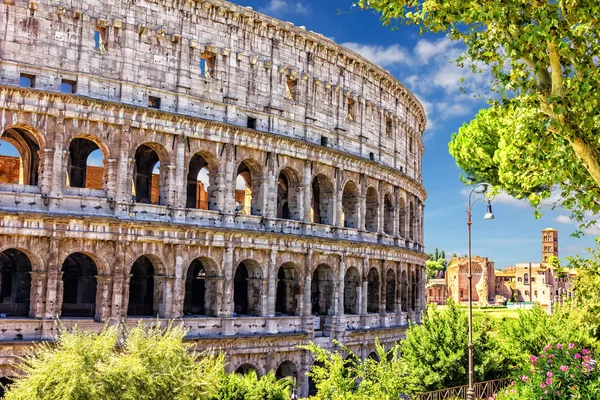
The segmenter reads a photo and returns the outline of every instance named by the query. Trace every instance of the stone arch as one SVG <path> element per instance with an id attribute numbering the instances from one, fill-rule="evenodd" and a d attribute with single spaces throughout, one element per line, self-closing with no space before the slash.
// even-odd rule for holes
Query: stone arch
<path id="1" fill-rule="evenodd" d="M 406 239 L 406 214 L 405 201 L 403 196 L 400 196 L 398 203 L 398 212 L 399 236 L 405 239 Z"/>
<path id="2" fill-rule="evenodd" d="M 79 135 L 71 139 L 69 146 L 69 154 L 67 166 L 65 186 L 79 188 L 105 189 L 106 183 L 106 172 L 104 164 L 109 155 L 109 150 L 100 139 L 92 135 Z"/>
<path id="3" fill-rule="evenodd" d="M 332 268 L 326 264 L 319 264 L 315 269 L 312 276 L 311 285 L 311 297 L 312 315 L 329 315 L 333 313 L 332 307 L 333 303 L 334 283 L 334 274 Z"/>
<path id="4" fill-rule="evenodd" d="M 416 309 L 418 297 L 418 283 L 417 276 L 415 273 L 415 271 L 411 271 L 411 285 L 412 289 L 411 294 L 412 294 L 411 299 L 411 308 L 414 312 Z"/>
<path id="5" fill-rule="evenodd" d="M 323 174 L 317 174 L 312 181 L 311 187 L 312 191 L 311 206 L 311 222 L 319 224 L 332 225 L 334 215 L 333 211 L 334 205 L 334 187 L 330 179 Z"/>
<path id="6" fill-rule="evenodd" d="M 169 164 L 169 159 L 167 150 L 161 145 L 157 143 L 144 143 L 137 147 L 134 158 L 134 183 L 132 192 L 133 198 L 137 203 L 156 204 L 165 205 L 167 201 L 167 173 L 166 169 Z"/>
<path id="7" fill-rule="evenodd" d="M 366 198 L 365 221 L 365 229 L 370 232 L 378 232 L 379 203 L 379 197 L 376 189 L 372 185 L 367 189 Z"/>
<path id="8" fill-rule="evenodd" d="M 234 296 L 234 311 L 235 315 L 245 315 L 260 316 L 262 309 L 262 291 L 263 281 L 262 270 L 259 264 L 253 260 L 244 260 L 239 263 L 236 269 L 233 282 L 234 288 L 233 292 Z"/>
<path id="9" fill-rule="evenodd" d="M 358 229 L 359 227 L 360 205 L 361 200 L 360 191 L 357 185 L 353 181 L 349 180 L 344 187 L 342 196 L 343 222 L 344 227 Z"/>
<path id="10" fill-rule="evenodd" d="M 307 393 L 309 397 L 314 396 L 317 394 L 317 389 L 316 384 L 313 379 L 309 374 L 308 379 L 308 393 Z M 316 361 L 311 365 L 310 370 L 314 367 L 324 367 L 323 363 L 319 361 Z"/>
<path id="11" fill-rule="evenodd" d="M 0 142 L 9 143 L 10 145 L 6 151 L 0 147 L 2 164 L 0 162 L 0 183 L 9 184 L 15 184 L 37 186 L 39 182 L 39 176 L 41 172 L 40 151 L 44 146 L 43 136 L 39 134 L 36 130 L 30 127 L 22 125 L 17 125 L 7 128 L 0 136 Z M 17 152 L 13 154 L 11 147 Z"/>
<path id="12" fill-rule="evenodd" d="M 277 204 L 276 217 L 283 219 L 299 220 L 301 216 L 301 211 L 299 208 L 298 200 L 299 190 L 299 182 L 298 173 L 290 167 L 285 167 L 280 172 L 278 176 L 277 193 Z"/>
<path id="13" fill-rule="evenodd" d="M 275 310 L 277 314 L 290 315 L 299 315 L 299 304 L 297 297 L 300 293 L 299 274 L 299 268 L 293 263 L 289 262 L 280 266 L 277 273 L 277 282 L 276 291 Z"/>
<path id="14" fill-rule="evenodd" d="M 345 274 L 344 281 L 344 313 L 347 314 L 355 315 L 360 313 L 359 306 L 359 294 L 360 280 L 360 276 L 359 272 L 357 268 L 352 266 L 347 269 Z"/>
<path id="15" fill-rule="evenodd" d="M 154 316 L 158 314 L 158 305 L 157 300 L 160 300 L 156 294 L 156 270 L 158 269 L 154 261 L 150 256 L 142 255 L 134 262 L 131 268 L 131 276 L 129 282 L 129 298 L 127 316 Z"/>
<path id="16" fill-rule="evenodd" d="M 31 281 L 32 264 L 30 259 L 26 253 L 14 248 L 9 248 L 4 250 L 0 254 L 0 313 L 10 316 L 28 316 L 30 309 Z"/>
<path id="17" fill-rule="evenodd" d="M 387 270 L 386 277 L 386 304 L 385 306 L 386 312 L 395 312 L 396 296 L 396 278 L 394 270 L 390 268 Z"/>
<path id="18" fill-rule="evenodd" d="M 384 197 L 384 208 L 383 229 L 385 233 L 389 235 L 393 235 L 394 231 L 393 212 L 393 206 L 392 197 L 390 193 L 386 193 Z"/>
<path id="19" fill-rule="evenodd" d="M 187 268 L 185 284 L 183 310 L 184 316 L 204 315 L 213 317 L 217 316 L 218 311 L 217 307 L 218 301 L 217 297 L 220 290 L 219 285 L 220 281 L 218 267 L 214 260 L 206 257 L 200 257 L 193 260 Z"/>
<path id="20" fill-rule="evenodd" d="M 377 352 L 373 350 L 374 351 L 369 352 L 367 359 L 373 360 L 374 361 L 379 362 L 380 360 L 379 356 Z"/>
<path id="21" fill-rule="evenodd" d="M 412 200 L 411 200 L 409 204 L 409 237 L 411 241 L 414 241 L 415 237 L 415 215 L 414 204 Z"/>
<path id="22" fill-rule="evenodd" d="M 97 265 L 93 258 L 86 254 L 77 252 L 70 254 L 64 261 L 61 268 L 63 285 L 62 308 L 61 315 L 68 317 L 94 317 L 96 306 L 96 298 L 97 284 L 96 277 L 98 273 Z"/>
<path id="23" fill-rule="evenodd" d="M 236 209 L 238 213 L 248 215 L 254 215 L 259 216 L 264 214 L 260 204 L 260 199 L 262 184 L 262 170 L 258 162 L 253 159 L 245 159 L 239 163 L 236 174 L 235 189 L 235 195 Z"/>
<path id="24" fill-rule="evenodd" d="M 297 381 L 298 379 L 298 370 L 296 365 L 293 361 L 286 360 L 279 365 L 276 370 L 276 377 L 278 380 L 286 377 L 290 377 Z"/>
<path id="25" fill-rule="evenodd" d="M 403 312 L 407 312 L 408 310 L 408 286 L 409 288 L 407 274 L 406 270 L 403 270 L 401 274 L 401 308 Z"/>
<path id="26" fill-rule="evenodd" d="M 259 369 L 252 364 L 249 363 L 245 363 L 236 368 L 235 373 L 243 375 L 246 375 L 253 372 L 259 377 Z"/>
<path id="27" fill-rule="evenodd" d="M 197 152 L 191 158 L 188 165 L 187 174 L 186 201 L 186 208 L 200 209 L 205 210 L 216 210 L 219 187 L 218 176 L 218 164 L 214 156 L 207 152 Z"/>
<path id="28" fill-rule="evenodd" d="M 380 300 L 379 291 L 380 284 L 379 279 L 379 274 L 376 268 L 372 267 L 368 272 L 367 277 L 367 313 L 379 313 L 379 298 Z"/>

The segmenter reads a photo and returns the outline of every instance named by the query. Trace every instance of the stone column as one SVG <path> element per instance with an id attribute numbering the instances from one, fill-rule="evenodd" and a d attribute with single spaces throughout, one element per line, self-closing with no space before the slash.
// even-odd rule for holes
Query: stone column
<path id="1" fill-rule="evenodd" d="M 96 294 L 96 300 L 95 321 L 102 322 L 106 322 L 110 318 L 111 314 L 111 304 L 113 281 L 113 277 L 109 275 L 97 275 L 96 278 L 97 287 Z"/>
<path id="2" fill-rule="evenodd" d="M 223 260 L 223 266 L 224 278 L 222 281 L 222 289 L 223 297 L 221 305 L 220 312 L 219 316 L 224 317 L 231 317 L 233 312 L 232 304 L 233 302 L 233 254 L 234 248 L 230 245 L 225 248 L 225 252 Z"/>
<path id="3" fill-rule="evenodd" d="M 54 160 L 54 156 L 55 150 L 51 148 L 45 148 L 39 151 L 40 157 L 41 158 L 40 162 L 42 166 L 42 170 L 39 179 L 39 184 L 41 189 L 41 193 L 45 195 L 50 195 L 52 188 L 52 164 Z"/>
<path id="4" fill-rule="evenodd" d="M 184 292 L 185 278 L 183 272 L 183 246 L 177 245 L 175 248 L 175 276 L 173 288 L 173 296 L 172 305 L 171 318 L 178 318 L 182 317 L 183 313 L 183 307 L 185 291 Z"/>
<path id="5" fill-rule="evenodd" d="M 345 255 L 341 254 L 339 259 L 338 272 L 338 286 L 337 284 L 338 289 L 336 292 L 337 299 L 336 318 L 336 329 L 340 337 L 345 330 L 344 309 L 344 303 L 345 281 L 344 281 L 346 265 L 345 260 Z"/>
<path id="6" fill-rule="evenodd" d="M 226 213 L 225 224 L 233 224 L 233 215 L 235 212 L 236 207 L 235 200 L 235 187 L 236 183 L 235 166 L 236 163 L 235 158 L 235 149 L 233 145 L 227 143 L 225 150 L 225 159 L 221 158 L 221 164 L 224 164 L 225 171 L 223 173 L 222 180 L 223 178 L 222 186 L 224 189 L 223 206 L 222 211 L 225 215 Z"/>
<path id="7" fill-rule="evenodd" d="M 165 278 L 163 297 L 164 309 L 164 318 L 173 318 L 173 307 L 174 297 L 173 295 L 176 278 L 174 275 L 166 275 Z"/>
<path id="8" fill-rule="evenodd" d="M 106 171 L 106 181 L 105 186 L 107 194 L 107 199 L 116 199 L 117 193 L 117 186 L 118 164 L 119 160 L 115 158 L 104 159 L 104 167 Z"/>
<path id="9" fill-rule="evenodd" d="M 261 203 L 262 215 L 268 218 L 275 218 L 276 214 L 278 190 L 278 181 L 275 175 L 275 160 L 276 154 L 269 152 L 267 156 L 268 160 L 266 171 L 266 175 L 261 185 Z"/>
<path id="10" fill-rule="evenodd" d="M 54 318 L 60 314 L 60 309 L 62 302 L 58 305 L 58 299 L 59 281 L 61 281 L 62 275 L 58 262 L 60 243 L 60 239 L 51 236 L 49 244 L 49 250 L 47 260 L 47 270 L 48 268 L 46 295 L 46 302 L 44 318 Z"/>
<path id="11" fill-rule="evenodd" d="M 384 234 L 384 220 L 385 206 L 384 208 L 385 193 L 383 189 L 381 187 L 381 182 L 378 194 L 379 201 L 378 204 L 378 208 L 377 229 L 377 233 L 380 235 Z"/>
<path id="12" fill-rule="evenodd" d="M 362 174 L 361 179 L 360 191 L 361 189 L 360 198 L 360 210 L 359 214 L 362 218 L 359 218 L 359 231 L 366 231 L 365 215 L 366 217 L 366 196 L 368 187 L 367 186 L 367 181 L 366 177 Z"/>
<path id="13" fill-rule="evenodd" d="M 30 304 L 29 317 L 39 319 L 44 317 L 44 309 L 46 301 L 46 295 L 47 279 L 48 273 L 45 271 L 30 271 L 31 279 Z"/>
<path id="14" fill-rule="evenodd" d="M 112 311 L 111 315 L 114 320 L 119 321 L 126 317 L 128 302 L 128 290 L 125 292 L 125 287 L 128 286 L 128 279 L 125 279 L 126 274 L 129 274 L 129 266 L 125 266 L 125 247 L 123 243 L 117 242 L 115 249 L 115 255 L 114 257 L 115 263 L 112 296 Z"/>
<path id="15" fill-rule="evenodd" d="M 335 208 L 336 216 L 334 225 L 338 227 L 343 227 L 342 214 L 343 189 L 343 168 L 337 168 L 336 173 L 337 178 L 336 181 L 336 187 Z"/>
<path id="16" fill-rule="evenodd" d="M 310 213 L 311 215 L 312 191 L 312 186 L 311 188 L 312 180 L 312 163 L 307 160 L 304 166 L 304 212 L 302 220 L 305 222 L 311 222 Z"/>
<path id="17" fill-rule="evenodd" d="M 367 276 L 369 269 L 369 259 L 364 257 L 363 264 L 363 271 L 361 275 L 361 288 L 360 295 L 361 293 L 360 304 L 361 326 L 365 327 L 367 323 L 367 315 L 368 317 L 367 307 L 368 281 Z"/>
<path id="18" fill-rule="evenodd" d="M 275 317 L 275 309 L 277 281 L 277 275 L 278 271 L 277 266 L 277 260 L 278 250 L 274 248 L 270 252 L 268 276 L 268 287 L 267 304 L 266 317 Z"/>

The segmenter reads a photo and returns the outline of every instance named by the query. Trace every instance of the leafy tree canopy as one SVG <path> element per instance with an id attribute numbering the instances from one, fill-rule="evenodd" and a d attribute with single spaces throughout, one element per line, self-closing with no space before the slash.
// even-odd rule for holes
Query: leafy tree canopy
<path id="1" fill-rule="evenodd" d="M 600 79 L 599 60 L 600 3 L 596 0 L 536 0 L 525 2 L 518 0 L 483 0 L 474 2 L 470 0 L 358 0 L 357 6 L 378 10 L 385 25 L 405 23 L 419 26 L 422 32 L 446 32 L 450 38 L 466 44 L 466 53 L 458 59 L 459 65 L 469 64 L 474 71 L 485 67 L 491 72 L 493 90 L 502 94 L 501 99 L 493 103 L 491 109 L 481 112 L 452 139 L 451 150 L 461 168 L 466 171 L 466 181 L 487 180 L 514 195 L 529 198 L 534 206 L 550 195 L 550 190 L 557 184 L 564 198 L 562 206 L 575 212 L 575 218 L 582 220 L 584 211 L 598 212 L 600 208 L 596 200 L 600 194 L 600 148 L 599 135 Z"/>

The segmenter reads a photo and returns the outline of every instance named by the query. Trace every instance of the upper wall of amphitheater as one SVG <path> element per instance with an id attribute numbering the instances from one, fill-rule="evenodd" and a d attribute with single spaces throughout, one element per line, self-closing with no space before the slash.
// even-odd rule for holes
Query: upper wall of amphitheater
<path id="1" fill-rule="evenodd" d="M 6 26 L 0 41 L 1 85 L 18 85 L 22 74 L 35 76 L 35 89 L 59 91 L 63 82 L 72 83 L 73 94 L 137 106 L 158 108 L 162 111 L 192 116 L 294 137 L 370 159 L 401 171 L 421 182 L 422 134 L 426 124 L 423 108 L 412 94 L 386 71 L 316 33 L 224 1 L 178 0 L 43 0 L 39 1 L 5 0 L 0 6 L 0 26 Z"/>

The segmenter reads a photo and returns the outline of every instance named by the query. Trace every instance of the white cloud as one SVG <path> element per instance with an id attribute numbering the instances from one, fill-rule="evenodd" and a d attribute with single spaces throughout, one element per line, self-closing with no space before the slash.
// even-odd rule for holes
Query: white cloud
<path id="1" fill-rule="evenodd" d="M 409 52 L 400 45 L 396 44 L 388 46 L 368 45 L 352 42 L 348 42 L 340 44 L 361 55 L 370 61 L 380 66 L 385 67 L 396 65 L 411 65 L 413 60 Z"/>
<path id="2" fill-rule="evenodd" d="M 422 39 L 418 41 L 415 47 L 414 52 L 418 57 L 420 61 L 427 64 L 431 59 L 442 55 L 447 57 L 450 49 L 457 46 L 457 43 L 446 37 L 432 42 L 426 39 Z"/>
<path id="3" fill-rule="evenodd" d="M 554 220 L 556 223 L 563 224 L 573 224 L 573 221 L 566 215 L 562 215 L 562 214 L 554 218 Z"/>
<path id="4" fill-rule="evenodd" d="M 518 199 L 502 191 L 492 199 L 492 204 L 503 204 L 520 208 L 526 208 L 530 207 L 529 203 L 527 199 Z M 465 197 L 468 197 L 472 189 L 473 188 L 465 188 L 460 191 L 460 194 Z"/>
<path id="5" fill-rule="evenodd" d="M 447 119 L 456 117 L 469 115 L 471 112 L 471 107 L 463 102 L 456 102 L 452 103 L 448 102 L 440 102 L 436 104 L 437 115 L 442 119 Z"/>
<path id="6" fill-rule="evenodd" d="M 260 8 L 258 11 L 273 15 L 280 15 L 292 13 L 305 15 L 309 13 L 309 6 L 305 4 L 300 1 L 276 0 L 272 0 L 265 6 Z"/>

